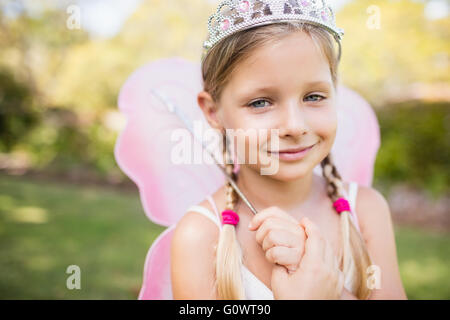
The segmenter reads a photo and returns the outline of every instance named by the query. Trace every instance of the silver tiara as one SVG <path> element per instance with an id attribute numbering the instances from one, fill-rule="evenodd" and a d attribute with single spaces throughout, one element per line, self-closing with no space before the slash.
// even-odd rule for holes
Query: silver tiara
<path id="1" fill-rule="evenodd" d="M 208 22 L 208 29 L 209 33 L 208 38 L 203 45 L 205 54 L 216 44 L 224 38 L 239 31 L 255 27 L 278 22 L 301 21 L 323 27 L 333 35 L 339 46 L 339 53 L 338 58 L 340 61 L 341 51 L 341 41 L 344 34 L 344 30 L 336 26 L 335 17 L 331 7 L 327 4 L 325 0 L 225 0 L 220 3 L 215 14 L 210 16 Z"/>

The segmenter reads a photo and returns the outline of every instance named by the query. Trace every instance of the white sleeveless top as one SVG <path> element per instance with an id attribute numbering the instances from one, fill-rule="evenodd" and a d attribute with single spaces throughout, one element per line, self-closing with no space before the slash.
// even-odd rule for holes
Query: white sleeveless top
<path id="1" fill-rule="evenodd" d="M 241 271 L 243 283 L 245 290 L 246 298 L 249 300 L 273 300 L 274 298 L 272 291 L 260 280 L 243 264 L 241 264 Z M 219 213 L 214 201 L 210 195 L 206 197 L 215 211 L 215 214 L 203 206 L 195 205 L 189 207 L 186 212 L 193 211 L 202 214 L 213 221 L 221 230 L 222 226 L 221 221 L 219 217 Z M 345 195 L 349 202 L 352 214 L 350 216 L 359 232 L 360 230 L 358 220 L 355 209 L 355 203 L 358 184 L 355 182 L 350 182 L 349 187 L 349 192 L 345 194 Z M 353 274 L 355 270 L 355 266 L 351 262 L 350 269 L 345 278 L 345 288 L 354 294 Z"/>

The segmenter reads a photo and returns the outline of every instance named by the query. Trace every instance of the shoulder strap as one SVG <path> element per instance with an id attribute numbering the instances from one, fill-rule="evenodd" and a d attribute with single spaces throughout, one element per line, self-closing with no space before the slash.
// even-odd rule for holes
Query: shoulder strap
<path id="1" fill-rule="evenodd" d="M 358 230 L 360 230 L 359 222 L 358 219 L 357 214 L 355 209 L 356 205 L 356 198 L 357 194 L 358 186 L 357 182 L 353 181 L 349 184 L 349 196 L 348 194 L 349 199 L 349 203 L 351 210 L 353 219 Z"/>
<path id="2" fill-rule="evenodd" d="M 219 218 L 218 211 L 213 199 L 209 194 L 207 198 L 211 205 L 214 209 L 215 213 L 212 212 L 208 209 L 204 207 L 199 205 L 195 205 L 191 206 L 186 210 L 188 211 L 194 211 L 204 215 L 205 216 L 214 222 L 219 228 L 220 230 L 221 226 L 221 222 Z"/>
<path id="3" fill-rule="evenodd" d="M 208 194 L 207 199 L 210 203 L 215 212 L 218 219 L 220 221 L 219 217 L 219 213 L 216 205 L 211 195 L 209 195 Z"/>
<path id="4" fill-rule="evenodd" d="M 205 216 L 211 220 L 220 228 L 222 227 L 220 225 L 216 218 L 216 215 L 206 208 L 202 206 L 196 205 L 192 205 L 194 206 L 190 206 L 187 210 L 187 212 L 190 211 L 197 212 Z"/>
<path id="5" fill-rule="evenodd" d="M 349 203 L 352 210 L 353 212 L 355 208 L 355 203 L 357 191 L 357 188 L 358 186 L 356 182 L 352 181 L 349 185 Z"/>

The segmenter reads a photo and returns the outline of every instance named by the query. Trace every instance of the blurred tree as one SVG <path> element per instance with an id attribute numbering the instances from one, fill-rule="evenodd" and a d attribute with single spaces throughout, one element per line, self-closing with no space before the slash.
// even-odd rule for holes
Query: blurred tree
<path id="1" fill-rule="evenodd" d="M 405 102 L 377 110 L 377 115 L 379 119 L 383 144 L 377 157 L 375 168 L 376 180 L 387 186 L 391 186 L 397 183 L 406 183 L 419 189 L 428 189 L 432 195 L 450 194 L 450 109 L 447 103 L 433 103 Z"/>
<path id="2" fill-rule="evenodd" d="M 417 82 L 430 83 L 445 82 L 449 91 L 450 75 L 450 16 L 437 20 L 429 20 L 424 16 L 425 2 L 421 2 L 409 0 L 359 0 L 352 1 L 337 14 L 337 25 L 345 29 L 345 34 L 343 42 L 343 57 L 341 69 L 341 74 L 343 82 L 358 91 L 375 106 L 380 106 L 389 101 L 389 96 L 393 93 L 399 92 L 410 84 Z"/>
<path id="3" fill-rule="evenodd" d="M 128 76 L 140 66 L 153 60 L 173 56 L 179 56 L 196 61 L 200 61 L 202 45 L 207 33 L 206 24 L 208 17 L 214 7 L 205 0 L 182 0 L 172 1 L 154 0 L 150 1 L 144 0 L 134 14 L 127 20 L 120 33 L 110 39 L 99 39 L 74 46 L 55 79 L 56 85 L 53 96 L 56 103 L 62 105 L 75 105 L 86 113 L 91 112 L 104 113 L 106 109 L 117 109 L 117 98 L 119 90 Z"/>
<path id="4" fill-rule="evenodd" d="M 5 70 L 0 70 L 0 151 L 7 152 L 11 151 L 17 143 L 24 140 L 32 128 L 38 123 L 39 115 L 32 102 L 31 90 L 24 84 L 17 82 L 12 74 Z"/>
<path id="5" fill-rule="evenodd" d="M 60 68 L 65 62 L 67 53 L 77 44 L 88 41 L 88 34 L 82 30 L 69 30 L 66 25 L 67 15 L 64 11 L 53 8 L 45 1 L 39 4 L 43 7 L 39 13 L 31 14 L 27 9 L 26 1 L 12 1 L 0 2 L 0 48 L 0 66 L 14 71 L 14 76 L 28 84 L 34 98 L 40 105 L 51 104 L 55 76 L 60 73 Z M 9 17 L 4 14 L 7 5 L 15 9 L 14 17 Z"/>

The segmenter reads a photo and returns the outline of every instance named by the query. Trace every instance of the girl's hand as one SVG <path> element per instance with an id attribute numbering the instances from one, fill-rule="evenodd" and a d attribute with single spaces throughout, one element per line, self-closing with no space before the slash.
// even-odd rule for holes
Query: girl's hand
<path id="1" fill-rule="evenodd" d="M 256 231 L 256 240 L 262 247 L 265 252 L 267 259 L 271 262 L 286 267 L 288 272 L 294 272 L 298 268 L 304 252 L 304 247 L 306 235 L 303 227 L 299 225 L 298 221 L 286 212 L 277 207 L 273 206 L 263 210 L 256 214 L 251 221 L 251 226 L 248 230 Z"/>
<path id="2" fill-rule="evenodd" d="M 339 269 L 338 262 L 336 257 L 330 244 L 320 233 L 318 227 L 307 218 L 304 217 L 300 222 L 304 227 L 307 235 L 305 246 L 305 252 L 299 266 L 298 270 L 290 275 L 283 266 L 274 265 L 272 273 L 271 285 L 273 294 L 275 299 L 284 300 L 295 299 L 340 299 L 344 286 L 344 275 Z"/>

